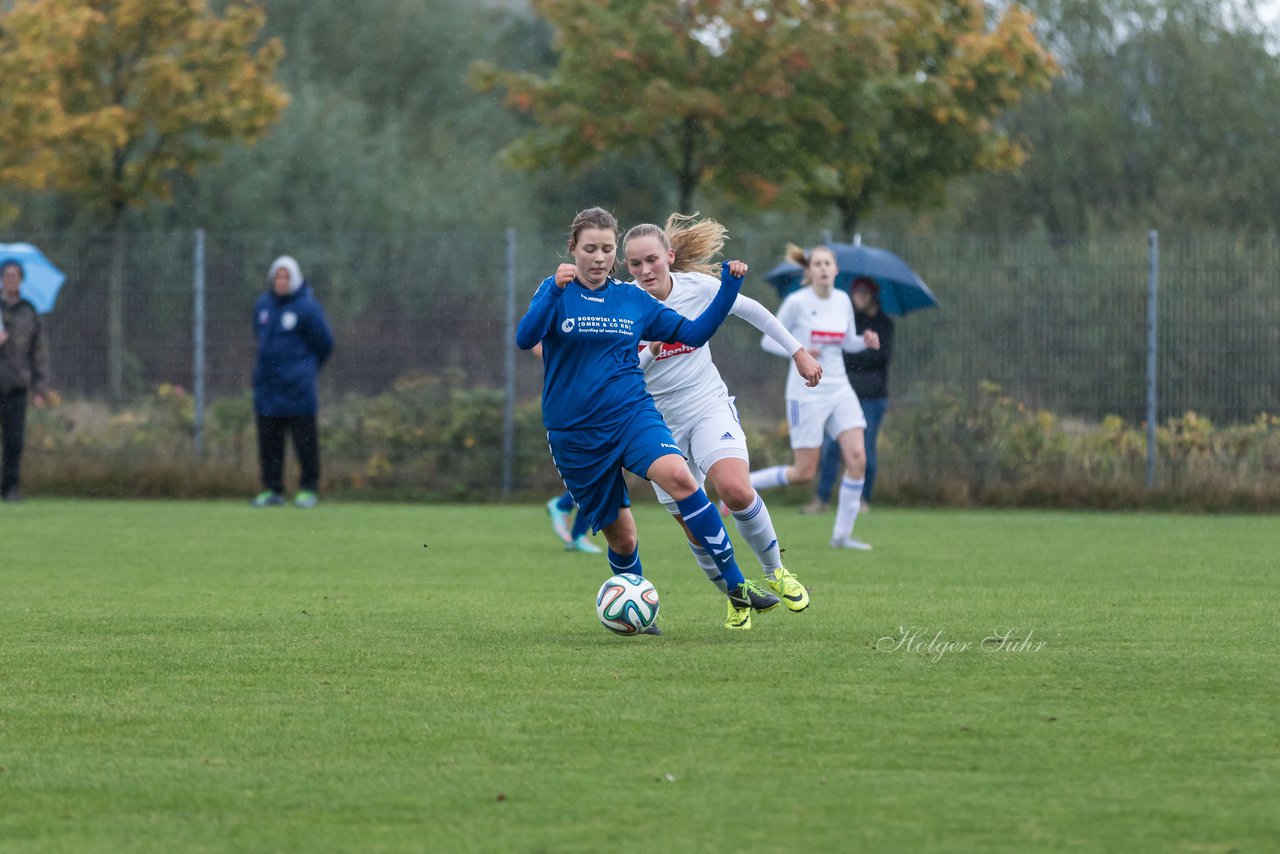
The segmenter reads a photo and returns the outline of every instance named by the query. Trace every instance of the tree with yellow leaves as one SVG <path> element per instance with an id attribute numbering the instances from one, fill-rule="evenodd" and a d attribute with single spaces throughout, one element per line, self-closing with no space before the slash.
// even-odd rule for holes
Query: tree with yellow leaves
<path id="1" fill-rule="evenodd" d="M 221 17 L 210 10 L 206 0 L 16 0 L 0 17 L 0 185 L 21 189 L 50 189 L 68 194 L 93 213 L 103 228 L 116 234 L 108 285 L 109 370 L 113 395 L 121 393 L 123 357 L 122 217 L 129 207 L 169 197 L 171 176 L 178 171 L 194 172 L 198 165 L 216 156 L 220 144 L 257 139 L 279 119 L 288 97 L 272 79 L 284 49 L 276 38 L 258 44 L 266 15 L 253 0 L 231 0 Z"/>

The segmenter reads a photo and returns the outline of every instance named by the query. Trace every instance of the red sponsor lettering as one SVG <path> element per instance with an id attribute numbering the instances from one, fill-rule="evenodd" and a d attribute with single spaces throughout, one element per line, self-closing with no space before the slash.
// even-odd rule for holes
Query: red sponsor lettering
<path id="1" fill-rule="evenodd" d="M 677 342 L 675 343 L 668 343 L 664 342 L 659 353 L 654 360 L 662 360 L 689 353 L 696 352 L 697 348 L 692 346 Z"/>
<path id="2" fill-rule="evenodd" d="M 845 337 L 845 331 L 835 331 L 811 330 L 811 343 L 816 345 L 835 344 L 841 344 Z"/>

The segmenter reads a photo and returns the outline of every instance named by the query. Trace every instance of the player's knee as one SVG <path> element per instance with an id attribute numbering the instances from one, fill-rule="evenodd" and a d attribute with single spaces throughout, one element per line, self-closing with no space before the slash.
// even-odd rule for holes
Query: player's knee
<path id="1" fill-rule="evenodd" d="M 853 479 L 863 478 L 865 475 L 867 463 L 866 453 L 860 450 L 845 453 L 844 458 L 847 476 Z"/>
<path id="2" fill-rule="evenodd" d="M 677 501 L 683 500 L 694 494 L 699 488 L 697 483 L 686 468 L 676 472 L 671 475 L 667 484 L 660 484 L 669 495 Z"/>
<path id="3" fill-rule="evenodd" d="M 638 545 L 638 541 L 635 530 L 629 531 L 605 532 L 607 542 L 611 550 L 620 555 L 629 555 L 636 551 Z"/>
<path id="4" fill-rule="evenodd" d="M 806 482 L 812 480 L 816 473 L 817 463 L 815 461 L 807 463 L 797 463 L 792 469 L 792 473 L 789 479 L 789 483 L 793 484 Z"/>
<path id="5" fill-rule="evenodd" d="M 719 497 L 731 511 L 741 511 L 750 507 L 754 501 L 756 492 L 749 481 L 743 481 L 717 485 L 717 492 Z"/>

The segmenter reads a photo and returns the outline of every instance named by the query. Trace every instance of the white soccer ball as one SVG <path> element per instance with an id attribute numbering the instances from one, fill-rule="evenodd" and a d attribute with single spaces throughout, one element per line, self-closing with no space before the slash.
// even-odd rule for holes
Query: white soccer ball
<path id="1" fill-rule="evenodd" d="M 642 633 L 655 624 L 659 608 L 659 595 L 651 582 L 639 575 L 627 573 L 613 575 L 605 581 L 598 592 L 596 605 L 597 615 L 602 625 L 615 633 L 629 635 Z"/>

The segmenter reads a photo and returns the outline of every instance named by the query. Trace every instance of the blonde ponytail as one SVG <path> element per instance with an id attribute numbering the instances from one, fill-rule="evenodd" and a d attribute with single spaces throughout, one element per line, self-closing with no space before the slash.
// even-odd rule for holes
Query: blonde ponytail
<path id="1" fill-rule="evenodd" d="M 634 226 L 627 231 L 623 239 L 624 252 L 626 243 L 635 238 L 648 237 L 657 237 L 664 248 L 675 251 L 675 258 L 670 267 L 671 272 L 698 272 L 718 278 L 720 271 L 720 266 L 716 259 L 721 253 L 727 238 L 727 229 L 715 220 L 708 219 L 699 221 L 697 212 L 691 216 L 672 212 L 662 229 L 653 224 L 642 224 Z"/>
<path id="2" fill-rule="evenodd" d="M 727 238 L 727 229 L 715 220 L 709 219 L 697 221 L 697 214 L 691 215 L 672 213 L 667 219 L 664 230 L 671 248 L 675 251 L 675 260 L 671 267 L 674 272 L 692 271 L 718 277 L 720 270 L 716 260 L 722 252 Z"/>

